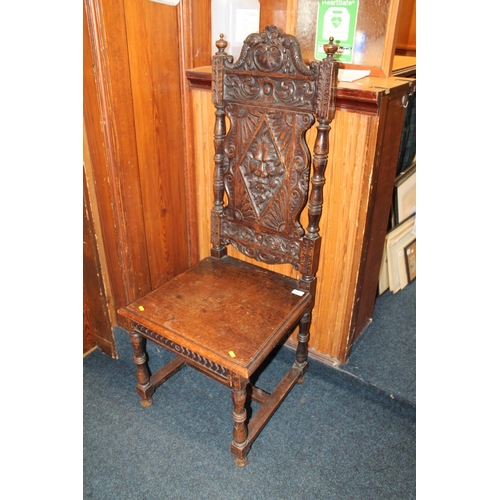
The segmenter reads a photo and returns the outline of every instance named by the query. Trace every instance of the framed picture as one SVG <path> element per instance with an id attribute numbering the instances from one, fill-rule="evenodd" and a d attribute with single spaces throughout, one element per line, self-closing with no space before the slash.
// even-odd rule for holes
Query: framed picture
<path id="1" fill-rule="evenodd" d="M 406 263 L 406 267 L 408 279 L 408 282 L 412 282 L 416 277 L 416 238 L 410 244 L 406 246 L 404 251 Z"/>
<path id="2" fill-rule="evenodd" d="M 394 190 L 394 200 L 393 204 L 394 210 L 394 225 L 397 225 L 409 218 L 412 214 L 416 213 L 416 160 L 408 169 L 403 172 L 396 178 Z"/>
<path id="3" fill-rule="evenodd" d="M 416 239 L 416 213 L 389 232 L 386 236 L 386 244 L 387 262 L 389 282 L 389 289 L 394 293 L 405 287 L 408 283 L 405 259 L 405 249 L 412 241 Z"/>
<path id="4" fill-rule="evenodd" d="M 382 295 L 385 291 L 389 289 L 389 280 L 388 267 L 387 252 L 387 248 L 386 244 L 384 244 L 382 260 L 381 266 L 379 274 L 378 295 Z"/>

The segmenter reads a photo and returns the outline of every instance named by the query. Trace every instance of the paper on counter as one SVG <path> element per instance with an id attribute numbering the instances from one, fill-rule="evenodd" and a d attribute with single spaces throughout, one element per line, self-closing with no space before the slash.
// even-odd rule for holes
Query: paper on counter
<path id="1" fill-rule="evenodd" d="M 359 79 L 366 77 L 370 74 L 370 70 L 355 70 L 339 69 L 338 76 L 338 80 L 342 82 L 352 82 Z"/>

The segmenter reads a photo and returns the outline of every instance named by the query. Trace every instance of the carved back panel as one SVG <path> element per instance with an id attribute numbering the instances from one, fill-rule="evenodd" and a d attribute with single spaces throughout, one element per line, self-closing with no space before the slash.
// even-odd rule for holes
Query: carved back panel
<path id="1" fill-rule="evenodd" d="M 219 248 L 230 243 L 246 255 L 267 263 L 289 263 L 302 271 L 301 260 L 305 257 L 304 238 L 318 239 L 317 231 L 305 231 L 299 221 L 300 215 L 305 206 L 309 189 L 311 157 L 304 135 L 317 119 L 329 123 L 333 115 L 333 88 L 336 66 L 330 55 L 328 63 L 313 62 L 310 66 L 304 64 L 297 39 L 273 26 L 268 26 L 264 31 L 247 36 L 240 57 L 234 64 L 232 57 L 223 52 L 225 43 L 222 39 L 217 42 L 220 51 L 213 57 L 213 100 L 216 107 L 214 205 L 212 235 L 213 248 Z M 226 192 L 226 204 L 223 204 L 222 192 Z M 230 128 L 226 134 L 226 116 Z"/>

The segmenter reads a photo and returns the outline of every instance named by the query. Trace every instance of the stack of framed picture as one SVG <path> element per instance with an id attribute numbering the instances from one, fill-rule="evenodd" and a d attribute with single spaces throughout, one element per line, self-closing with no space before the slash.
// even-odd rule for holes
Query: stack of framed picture
<path id="1" fill-rule="evenodd" d="M 397 177 L 395 182 L 393 206 L 391 213 L 391 220 L 390 229 L 386 236 L 384 249 L 379 278 L 379 295 L 388 290 L 395 293 L 402 289 L 416 278 L 416 160 L 411 166 Z"/>

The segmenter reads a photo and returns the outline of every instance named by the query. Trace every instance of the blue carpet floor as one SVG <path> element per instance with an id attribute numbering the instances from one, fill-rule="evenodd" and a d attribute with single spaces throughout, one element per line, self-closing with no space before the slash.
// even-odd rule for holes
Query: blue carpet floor
<path id="1" fill-rule="evenodd" d="M 340 367 L 343 371 L 357 377 L 362 381 L 388 393 L 391 397 L 400 399 L 416 407 L 416 281 L 414 281 L 394 295 L 389 291 L 377 298 L 373 313 L 373 321 L 364 331 L 355 343 L 347 364 Z"/>
<path id="2" fill-rule="evenodd" d="M 115 332 L 119 356 L 116 361 L 96 350 L 83 359 L 84 436 L 84 498 L 110 500 L 145 499 L 228 499 L 304 500 L 315 499 L 355 500 L 403 500 L 416 498 L 416 420 L 416 409 L 412 399 L 416 389 L 410 386 L 414 371 L 414 354 L 400 355 L 396 364 L 381 370 L 380 362 L 395 362 L 389 351 L 396 344 L 385 336 L 388 322 L 394 337 L 403 337 L 397 332 L 414 330 L 415 296 L 410 289 L 377 298 L 374 321 L 361 336 L 348 364 L 339 370 L 312 359 L 304 383 L 294 388 L 255 442 L 248 456 L 248 465 L 242 468 L 235 467 L 229 445 L 232 438 L 231 398 L 229 389 L 186 367 L 156 391 L 151 408 L 143 408 L 135 391 L 135 367 L 127 334 L 118 328 Z M 294 352 L 283 346 L 259 378 L 259 386 L 270 391 L 294 360 Z M 159 367 L 171 355 L 150 344 L 148 351 L 152 369 Z M 391 315 L 404 308 L 406 315 L 397 321 Z M 410 339 L 402 352 L 414 345 Z"/>

